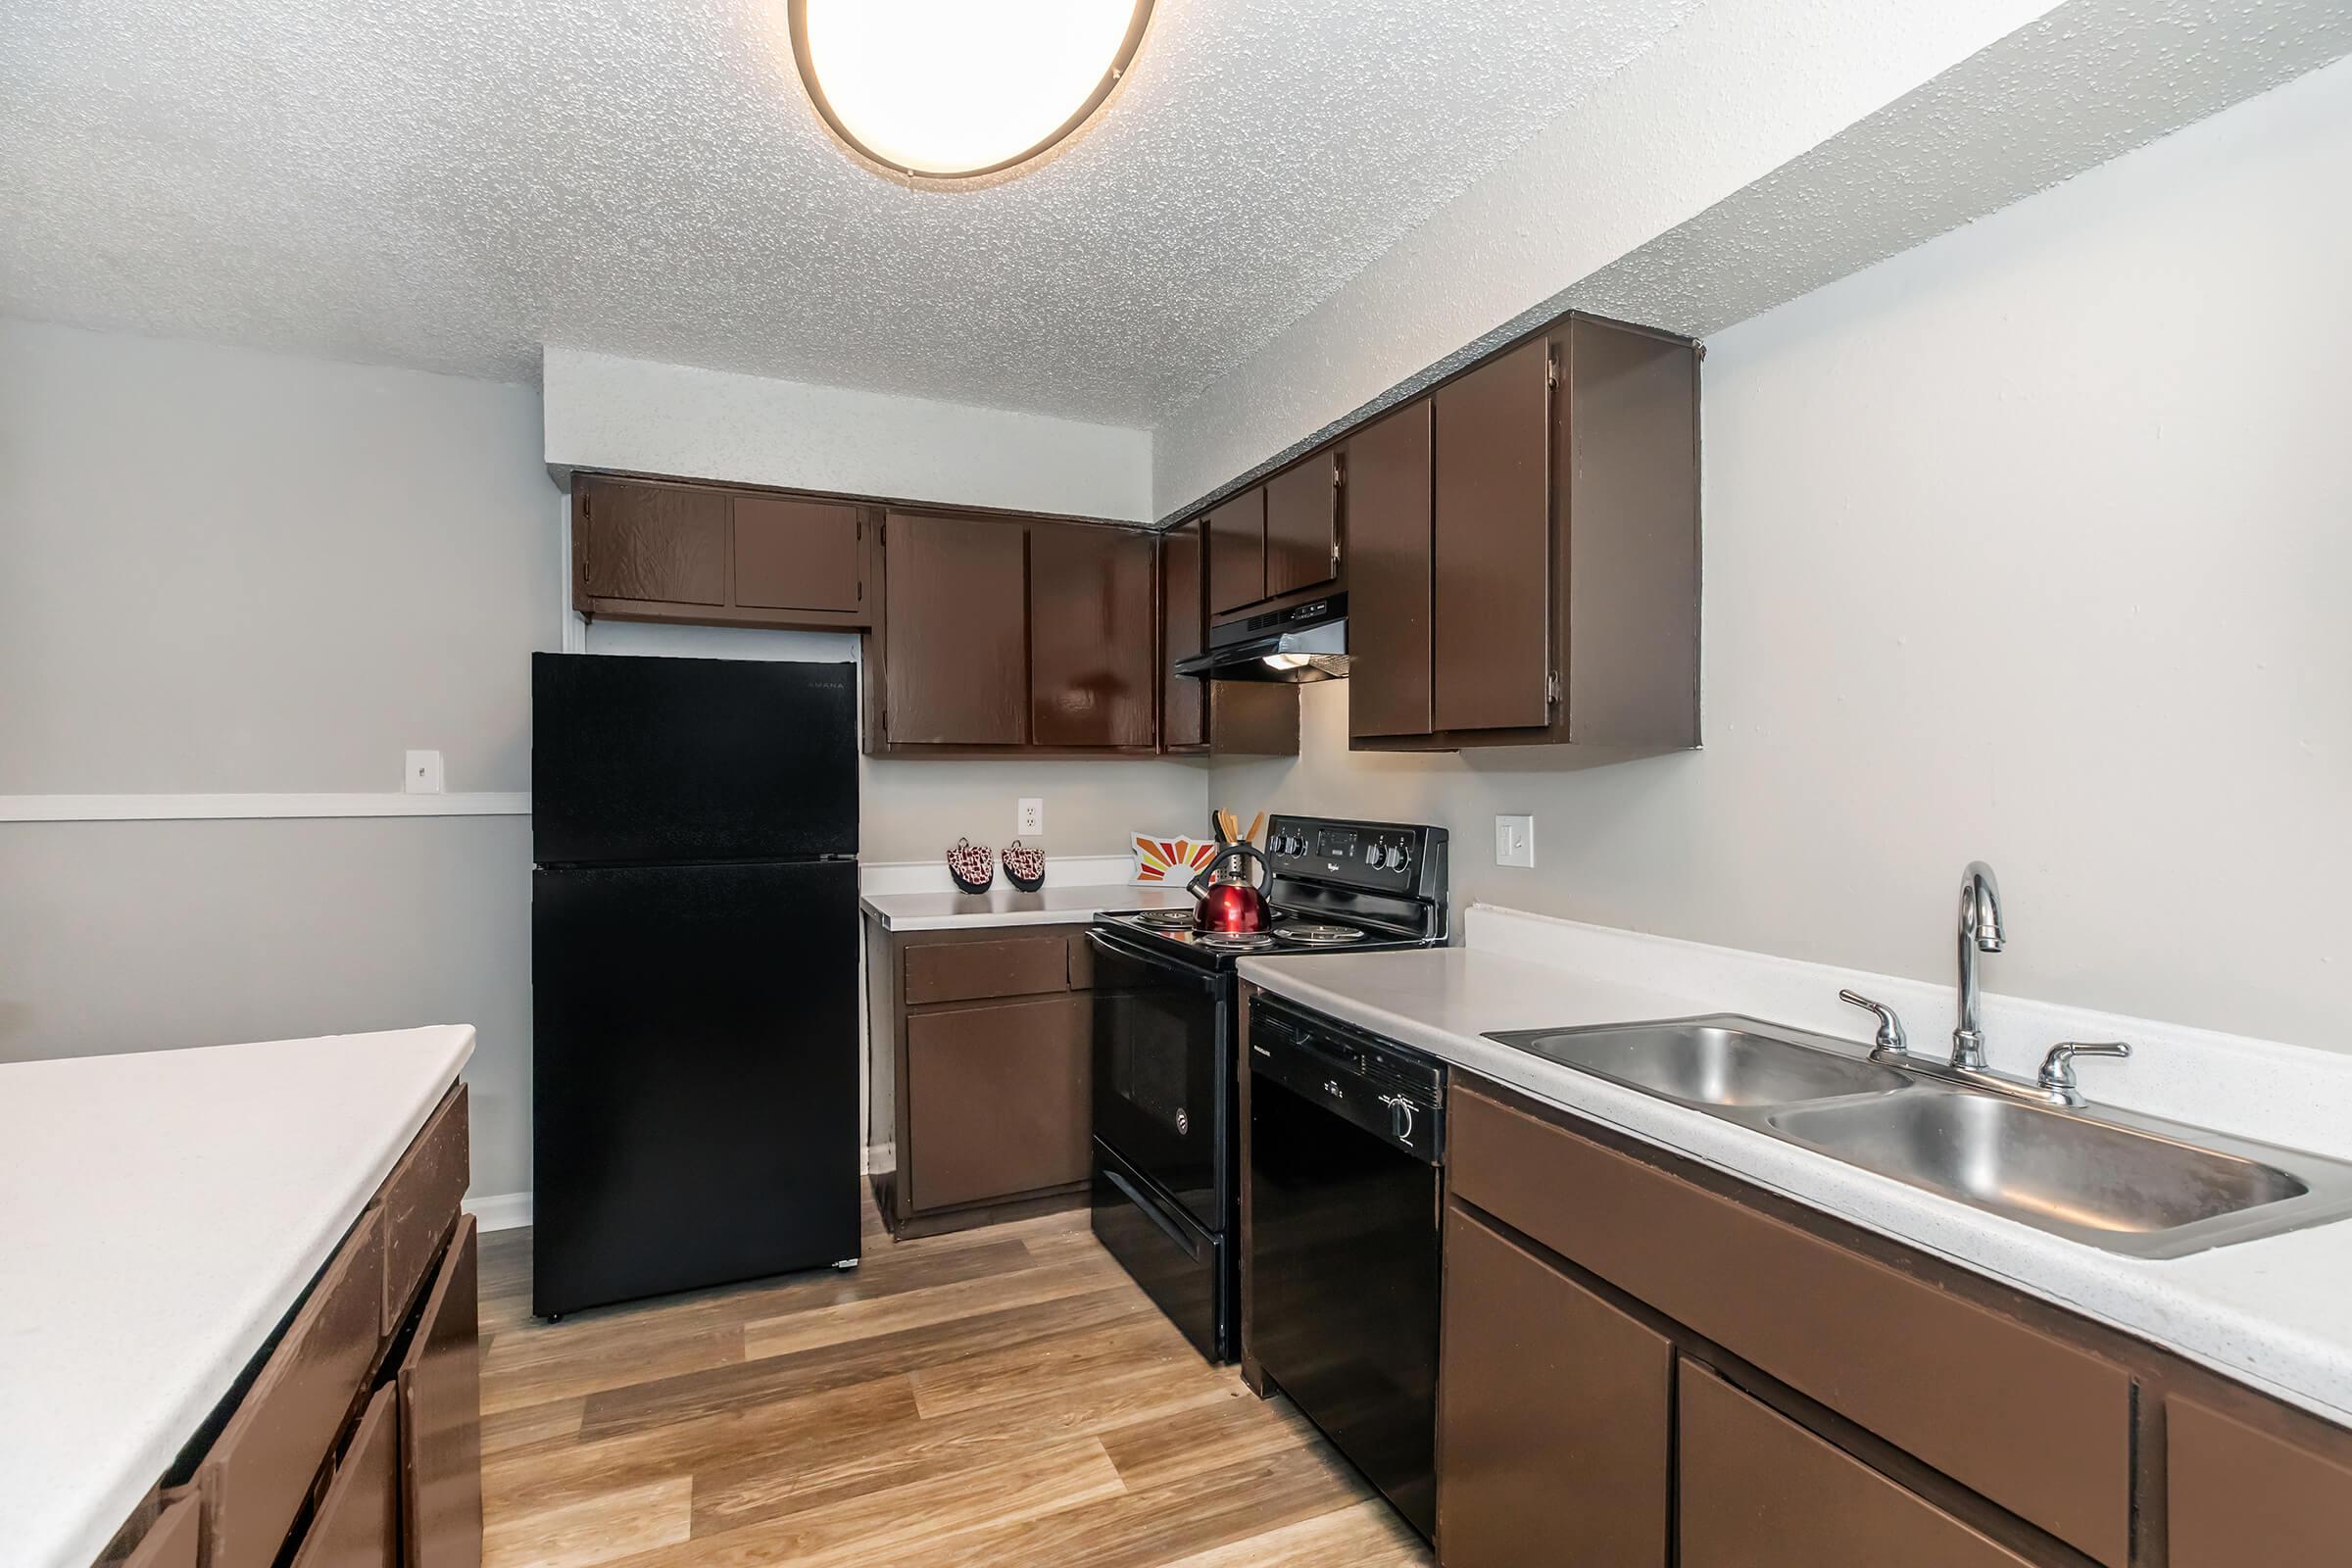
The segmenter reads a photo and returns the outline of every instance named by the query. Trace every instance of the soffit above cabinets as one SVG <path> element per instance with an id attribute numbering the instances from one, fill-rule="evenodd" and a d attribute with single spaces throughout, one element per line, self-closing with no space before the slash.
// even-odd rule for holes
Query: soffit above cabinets
<path id="1" fill-rule="evenodd" d="M 1494 0 L 1440 6 L 1358 0 L 1274 7 L 1244 0 L 1158 0 L 1144 47 L 1105 115 L 1074 142 L 1021 177 L 971 192 L 904 189 L 845 157 L 802 94 L 780 0 L 433 0 L 397 10 L 272 1 L 22 0 L 0 40 L 0 181 L 12 219 L 0 255 L 0 313 L 520 380 L 536 375 L 541 343 L 1140 426 L 1182 404 L 1698 8 L 1695 0 Z"/>

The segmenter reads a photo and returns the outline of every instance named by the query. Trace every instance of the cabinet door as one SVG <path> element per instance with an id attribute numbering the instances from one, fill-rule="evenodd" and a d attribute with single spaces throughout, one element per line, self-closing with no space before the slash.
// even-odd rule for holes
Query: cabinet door
<path id="1" fill-rule="evenodd" d="M 718 607 L 725 603 L 728 496 L 719 491 L 583 476 L 575 479 L 574 569 L 584 597 Z"/>
<path id="2" fill-rule="evenodd" d="M 376 1391 L 337 1464 L 334 1475 L 295 1550 L 290 1568 L 394 1568 L 400 1559 L 400 1518 L 398 1473 L 398 1422 L 394 1388 L 388 1384 Z"/>
<path id="3" fill-rule="evenodd" d="M 163 1507 L 155 1521 L 123 1560 L 120 1568 L 199 1568 L 201 1537 L 200 1499 L 194 1495 L 182 1495 Z"/>
<path id="4" fill-rule="evenodd" d="M 1433 720 L 1436 730 L 1543 728 L 1550 717 L 1552 574 L 1548 482 L 1549 344 L 1539 338 L 1439 388 L 1433 398 Z"/>
<path id="5" fill-rule="evenodd" d="M 1422 735 L 1432 730 L 1431 682 L 1432 466 L 1430 403 L 1423 399 L 1388 416 L 1350 438 L 1347 450 L 1349 526 L 1349 729 L 1352 736 Z"/>
<path id="6" fill-rule="evenodd" d="M 1098 526 L 1038 524 L 1030 532 L 1030 741 L 1040 747 L 1151 747 L 1154 742 L 1153 538 L 1141 531 Z"/>
<path id="7" fill-rule="evenodd" d="M 1254 605 L 1267 597 L 1265 491 L 1261 485 L 1234 497 L 1212 511 L 1207 517 L 1209 607 L 1212 616 Z"/>
<path id="8" fill-rule="evenodd" d="M 1683 1568 L 1819 1568 L 1831 1564 L 1901 1564 L 1905 1568 L 2031 1568 L 2030 1562 L 1734 1388 L 1688 1359 L 1680 1367 L 1678 1509 Z"/>
<path id="9" fill-rule="evenodd" d="M 1326 452 L 1273 475 L 1265 484 L 1265 596 L 1270 598 L 1321 585 L 1335 579 L 1339 564 L 1339 472 L 1337 456 Z"/>
<path id="10" fill-rule="evenodd" d="M 1024 529 L 1017 524 L 947 515 L 892 513 L 885 522 L 886 610 L 884 638 L 885 730 L 888 741 L 904 744 L 1018 745 L 1026 739 L 1027 696 Z"/>
<path id="11" fill-rule="evenodd" d="M 469 1215 L 461 1221 L 445 1253 L 396 1378 L 400 1407 L 401 1505 L 405 1568 L 479 1568 L 483 1539 L 478 1355 L 478 1265 L 476 1221 Z"/>
<path id="12" fill-rule="evenodd" d="M 1173 673 L 1174 662 L 1200 653 L 1204 640 L 1201 521 L 1194 518 L 1163 535 L 1160 570 L 1164 650 L 1161 662 L 1162 700 L 1161 732 L 1163 745 L 1171 751 L 1206 745 L 1204 681 Z"/>
<path id="13" fill-rule="evenodd" d="M 1537 1563 L 1604 1563 L 1613 1568 L 1663 1568 L 1668 1554 L 1674 1351 L 1667 1341 L 1452 1204 L 1446 1219 L 1440 1411 L 1439 1533 L 1447 1568 L 1518 1568 Z"/>
<path id="14" fill-rule="evenodd" d="M 1080 995 L 918 1014 L 906 1019 L 907 1148 L 899 1151 L 914 1208 L 924 1211 L 1012 1197 L 1088 1180 L 1091 1154 L 1091 999 Z"/>
<path id="15" fill-rule="evenodd" d="M 2310 1446 L 2257 1429 L 2176 1394 L 2166 1398 L 2170 1546 L 2172 1568 L 2233 1568 L 2254 1564 L 2311 1568 L 2352 1560 L 2352 1435 L 2313 1422 Z"/>
<path id="16" fill-rule="evenodd" d="M 746 494 L 732 498 L 735 603 L 740 608 L 813 611 L 855 615 L 863 606 L 863 535 L 860 510 L 853 505 Z"/>

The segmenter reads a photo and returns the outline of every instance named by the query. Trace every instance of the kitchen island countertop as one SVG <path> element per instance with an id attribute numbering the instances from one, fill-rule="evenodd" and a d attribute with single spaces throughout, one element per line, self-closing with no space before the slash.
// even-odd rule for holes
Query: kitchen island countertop
<path id="1" fill-rule="evenodd" d="M 475 1044 L 471 1026 L 438 1027 L 0 1065 L 0 1556 L 26 1568 L 87 1568 L 237 1381 L 362 1212 L 460 1073 Z"/>

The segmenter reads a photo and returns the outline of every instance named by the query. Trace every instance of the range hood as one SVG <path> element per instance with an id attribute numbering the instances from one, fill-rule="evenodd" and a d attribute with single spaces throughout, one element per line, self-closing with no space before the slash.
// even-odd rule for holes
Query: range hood
<path id="1" fill-rule="evenodd" d="M 1176 662 L 1175 673 L 1203 679 L 1298 683 L 1345 677 L 1348 670 L 1345 593 L 1211 627 L 1205 652 Z"/>

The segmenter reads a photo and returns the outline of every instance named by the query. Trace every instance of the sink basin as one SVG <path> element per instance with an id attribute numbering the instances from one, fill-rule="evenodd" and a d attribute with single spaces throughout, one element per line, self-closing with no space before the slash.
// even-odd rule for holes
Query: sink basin
<path id="1" fill-rule="evenodd" d="M 1872 1171 L 2061 1235 L 2136 1256 L 2168 1256 L 2316 1219 L 2289 1213 L 2282 1206 L 2312 1194 L 2312 1186 L 2293 1172 L 2259 1158 L 2193 1145 L 2153 1131 L 1991 1094 L 1924 1086 L 1884 1099 L 1783 1109 L 1765 1118 L 1767 1128 L 1788 1140 Z"/>
<path id="2" fill-rule="evenodd" d="M 1939 1196 L 2121 1255 L 2159 1260 L 2352 1217 L 2352 1164 L 2112 1107 L 2067 1108 L 1998 1088 L 1953 1085 L 1936 1063 L 1900 1067 L 1867 1060 L 1862 1047 L 1747 1017 L 1727 1015 L 1580 1028 L 1495 1032 L 1487 1038 Z"/>
<path id="3" fill-rule="evenodd" d="M 1490 1037 L 1534 1054 L 1602 1076 L 1656 1096 L 1694 1105 L 1735 1107 L 1779 1105 L 1862 1095 L 1886 1095 L 1914 1081 L 1901 1072 L 1809 1043 L 1798 1033 L 1738 1017 L 1712 1017 L 1592 1029 L 1517 1031 Z"/>

